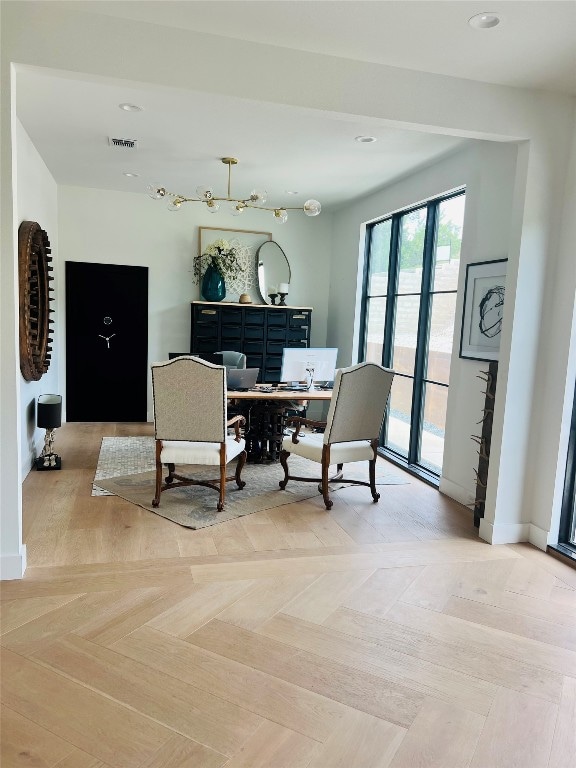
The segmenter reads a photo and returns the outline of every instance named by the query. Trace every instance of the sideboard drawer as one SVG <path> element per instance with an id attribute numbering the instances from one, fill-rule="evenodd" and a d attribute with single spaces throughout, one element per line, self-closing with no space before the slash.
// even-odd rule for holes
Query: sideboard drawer
<path id="1" fill-rule="evenodd" d="M 262 355 L 263 353 L 263 342 L 255 340 L 253 341 L 244 341 L 244 353 L 247 355 L 257 354 Z"/>
<path id="2" fill-rule="evenodd" d="M 285 341 L 287 332 L 285 327 L 268 327 L 267 332 L 267 340 L 280 340 Z"/>
<path id="3" fill-rule="evenodd" d="M 268 341 L 266 346 L 266 350 L 268 354 L 277 355 L 281 357 L 284 349 L 286 345 L 286 341 Z"/>
<path id="4" fill-rule="evenodd" d="M 218 339 L 218 324 L 197 324 L 195 331 L 195 336 L 200 339 L 211 338 Z"/>
<path id="5" fill-rule="evenodd" d="M 291 328 L 298 327 L 309 326 L 311 321 L 311 312 L 308 310 L 289 310 L 289 324 Z"/>
<path id="6" fill-rule="evenodd" d="M 246 361 L 247 368 L 258 368 L 262 369 L 263 365 L 263 355 L 256 355 L 248 354 L 247 357 L 247 363 Z"/>
<path id="7" fill-rule="evenodd" d="M 223 324 L 238 325 L 240 326 L 242 323 L 242 310 L 238 308 L 222 308 L 220 312 L 221 317 L 221 321 Z"/>
<path id="8" fill-rule="evenodd" d="M 230 339 L 242 339 L 242 329 L 241 325 L 222 325 L 221 332 L 221 336 L 223 345 L 225 346 L 226 341 Z"/>
<path id="9" fill-rule="evenodd" d="M 302 340 L 306 341 L 308 337 L 308 327 L 291 328 L 293 327 L 289 328 L 287 333 L 287 337 L 289 341 L 298 341 Z"/>
<path id="10" fill-rule="evenodd" d="M 211 323 L 220 324 L 220 314 L 219 310 L 211 307 L 195 307 L 195 323 Z"/>
<path id="11" fill-rule="evenodd" d="M 280 382 L 281 369 L 269 369 L 267 368 L 264 373 L 262 380 L 265 383 L 271 384 Z"/>
<path id="12" fill-rule="evenodd" d="M 269 312 L 267 318 L 267 325 L 269 328 L 273 326 L 280 326 L 284 327 L 287 325 L 288 315 L 287 310 L 275 310 Z"/>
<path id="13" fill-rule="evenodd" d="M 244 338 L 247 340 L 263 340 L 264 336 L 264 330 L 263 326 L 250 326 L 244 325 Z"/>
<path id="14" fill-rule="evenodd" d="M 244 309 L 244 321 L 245 325 L 264 325 L 265 317 L 265 310 L 261 309 Z"/>

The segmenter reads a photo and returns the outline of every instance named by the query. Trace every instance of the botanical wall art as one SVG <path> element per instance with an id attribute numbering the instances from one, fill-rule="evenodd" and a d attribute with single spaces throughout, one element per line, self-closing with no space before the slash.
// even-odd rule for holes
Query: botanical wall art
<path id="1" fill-rule="evenodd" d="M 460 349 L 460 357 L 485 361 L 498 361 L 504 308 L 507 265 L 506 259 L 476 263 L 467 265 Z"/>
<path id="2" fill-rule="evenodd" d="M 255 258 L 258 247 L 264 242 L 272 238 L 271 232 L 267 232 L 199 227 L 199 236 L 198 253 L 194 261 L 194 281 L 202 285 L 202 277 L 211 261 L 211 257 L 216 250 L 226 251 L 234 256 L 234 262 L 239 268 L 225 270 L 225 295 L 227 301 L 236 301 L 241 294 L 249 294 L 253 299 L 258 299 L 257 278 Z"/>

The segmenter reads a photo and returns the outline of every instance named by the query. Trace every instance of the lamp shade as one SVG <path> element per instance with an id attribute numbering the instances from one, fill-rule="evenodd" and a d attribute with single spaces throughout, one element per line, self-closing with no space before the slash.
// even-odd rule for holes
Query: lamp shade
<path id="1" fill-rule="evenodd" d="M 37 414 L 37 426 L 41 428 L 50 429 L 54 429 L 61 426 L 62 404 L 62 396 L 55 394 L 48 394 L 44 395 L 40 395 L 38 399 Z"/>

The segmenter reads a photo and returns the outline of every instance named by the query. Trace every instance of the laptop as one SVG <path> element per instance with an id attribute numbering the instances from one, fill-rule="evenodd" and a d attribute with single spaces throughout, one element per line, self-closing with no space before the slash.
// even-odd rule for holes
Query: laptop
<path id="1" fill-rule="evenodd" d="M 247 368 L 243 369 L 227 369 L 227 389 L 230 391 L 245 391 L 255 387 L 260 369 L 258 368 Z"/>

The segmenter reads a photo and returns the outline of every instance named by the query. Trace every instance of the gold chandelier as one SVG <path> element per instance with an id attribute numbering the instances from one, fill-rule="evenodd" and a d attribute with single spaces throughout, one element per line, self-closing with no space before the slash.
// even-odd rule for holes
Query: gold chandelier
<path id="1" fill-rule="evenodd" d="M 220 161 L 228 166 L 228 188 L 226 197 L 216 197 L 211 188 L 200 186 L 196 189 L 197 198 L 189 198 L 179 194 L 167 191 L 164 187 L 153 184 L 148 185 L 147 190 L 150 197 L 154 199 L 169 198 L 168 209 L 175 211 L 180 209 L 183 203 L 192 202 L 204 202 L 210 212 L 215 213 L 220 207 L 221 202 L 232 203 L 230 211 L 231 215 L 239 215 L 247 208 L 271 211 L 275 219 L 283 223 L 288 219 L 288 210 L 301 210 L 308 216 L 318 216 L 321 211 L 321 204 L 316 200 L 311 199 L 306 201 L 303 206 L 292 206 L 270 207 L 266 206 L 266 192 L 254 189 L 246 199 L 235 198 L 231 196 L 231 168 L 238 163 L 238 159 L 231 157 L 223 157 Z"/>

